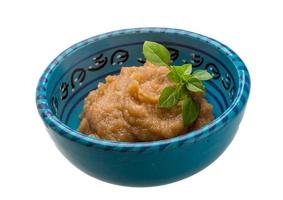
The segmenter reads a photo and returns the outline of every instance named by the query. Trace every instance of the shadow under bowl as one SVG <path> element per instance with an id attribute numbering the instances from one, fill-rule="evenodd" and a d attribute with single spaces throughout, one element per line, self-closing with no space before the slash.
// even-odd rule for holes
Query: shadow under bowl
<path id="1" fill-rule="evenodd" d="M 41 117 L 57 147 L 69 161 L 86 173 L 99 179 L 116 184 L 131 186 L 152 186 L 170 183 L 188 177 L 204 168 L 214 161 L 226 148 L 232 140 L 242 119 L 249 94 L 250 86 L 249 74 L 243 62 L 231 49 L 217 41 L 202 35 L 183 30 L 166 28 L 135 28 L 110 32 L 87 39 L 74 45 L 63 52 L 50 64 L 41 77 L 37 87 L 36 102 Z M 99 82 L 103 82 L 105 77 L 112 74 L 118 74 L 122 66 L 138 66 L 143 65 L 142 45 L 145 40 L 155 41 L 163 44 L 170 50 L 172 62 L 177 65 L 185 63 L 193 63 L 193 69 L 206 69 L 213 75 L 213 79 L 205 83 L 207 89 L 206 98 L 214 107 L 215 120 L 207 126 L 184 135 L 162 141 L 131 143 L 100 140 L 80 133 L 76 130 L 79 124 L 79 115 L 82 111 L 84 99 L 90 91 L 96 88 Z"/>

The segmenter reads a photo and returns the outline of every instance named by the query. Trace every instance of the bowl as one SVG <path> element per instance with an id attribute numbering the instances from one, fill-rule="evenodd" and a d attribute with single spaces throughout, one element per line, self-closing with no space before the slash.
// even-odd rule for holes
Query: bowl
<path id="1" fill-rule="evenodd" d="M 62 154 L 77 167 L 86 173 L 98 179 L 115 184 L 131 186 L 152 186 L 170 183 L 188 177 L 205 168 L 220 156 L 232 140 L 238 128 L 244 113 L 250 90 L 250 81 L 249 74 L 243 62 L 230 48 L 215 40 L 199 34 L 183 30 L 167 28 L 135 28 L 111 32 L 92 37 L 76 44 L 67 49 L 51 62 L 40 78 L 36 91 L 36 102 L 39 113 L 51 137 Z M 130 143 L 126 142 L 116 142 L 98 139 L 81 133 L 76 130 L 79 124 L 79 116 L 82 110 L 84 99 L 90 91 L 96 88 L 99 82 L 103 82 L 106 76 L 119 73 L 121 66 L 140 66 L 145 62 L 142 52 L 142 45 L 145 40 L 155 41 L 163 44 L 170 50 L 172 64 L 193 63 L 193 69 L 206 69 L 213 75 L 213 79 L 204 83 L 207 89 L 206 98 L 214 107 L 215 120 L 209 124 L 198 130 L 173 138 L 159 141 Z"/>

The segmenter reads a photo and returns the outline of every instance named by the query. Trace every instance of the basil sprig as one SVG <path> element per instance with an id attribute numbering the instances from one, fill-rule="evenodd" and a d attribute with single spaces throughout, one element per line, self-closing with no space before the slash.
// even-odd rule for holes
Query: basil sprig
<path id="1" fill-rule="evenodd" d="M 188 126 L 194 123 L 198 117 L 200 109 L 198 104 L 194 101 L 191 95 L 191 92 L 198 92 L 205 93 L 205 87 L 202 82 L 213 78 L 212 75 L 205 70 L 197 70 L 192 72 L 192 64 L 184 64 L 180 66 L 171 66 L 170 63 L 171 60 L 169 51 L 162 45 L 158 43 L 149 41 L 145 41 L 143 45 L 143 53 L 147 61 L 148 61 L 155 65 L 169 67 L 170 71 L 167 75 L 168 79 L 174 83 L 176 83 L 172 86 L 168 86 L 163 89 L 159 98 L 159 102 L 158 106 L 161 108 L 171 108 L 175 106 L 181 101 L 182 107 L 182 114 L 184 126 Z"/>

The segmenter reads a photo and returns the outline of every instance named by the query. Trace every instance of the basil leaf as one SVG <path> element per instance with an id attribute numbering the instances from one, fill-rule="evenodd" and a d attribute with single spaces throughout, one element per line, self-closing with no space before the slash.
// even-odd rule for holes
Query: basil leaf
<path id="1" fill-rule="evenodd" d="M 186 95 L 183 101 L 182 106 L 182 114 L 184 126 L 188 126 L 192 124 L 197 118 L 199 114 L 199 107 L 195 101 L 193 100 L 191 96 L 187 95 Z"/>
<path id="2" fill-rule="evenodd" d="M 191 67 L 190 66 L 190 64 L 185 64 L 181 66 L 173 66 L 170 68 L 171 70 L 168 75 L 167 77 L 172 81 L 176 83 L 177 83 L 181 82 L 184 78 L 183 77 L 185 76 L 186 72 L 189 72 L 190 74 L 190 68 L 189 70 L 187 69 Z"/>
<path id="3" fill-rule="evenodd" d="M 143 45 L 143 53 L 146 59 L 147 60 L 153 64 L 155 65 L 164 66 L 169 66 L 170 64 L 170 54 L 168 50 L 162 45 L 155 42 L 147 41 L 145 41 Z"/>
<path id="4" fill-rule="evenodd" d="M 190 75 L 186 75 L 184 74 L 182 78 L 186 84 L 188 81 L 189 80 L 194 76 Z"/>
<path id="5" fill-rule="evenodd" d="M 180 89 L 180 99 L 184 98 L 187 94 L 188 96 L 188 90 L 187 90 L 185 85 L 183 84 L 181 84 Z"/>
<path id="6" fill-rule="evenodd" d="M 163 89 L 159 98 L 159 104 L 158 104 L 160 108 L 170 108 L 176 106 L 182 97 L 184 97 L 186 93 L 186 89 L 184 85 L 182 84 L 180 84 L 176 86 L 169 86 Z"/>
<path id="7" fill-rule="evenodd" d="M 168 79 L 176 83 L 179 83 L 181 80 L 181 78 L 176 71 L 172 69 L 167 75 Z"/>
<path id="8" fill-rule="evenodd" d="M 185 64 L 181 66 L 172 66 L 172 67 L 171 69 L 176 71 L 181 78 L 184 74 L 186 75 L 190 75 L 185 73 L 192 73 L 190 72 L 191 70 L 191 65 L 189 64 Z"/>
<path id="9" fill-rule="evenodd" d="M 170 108 L 178 104 L 179 101 L 181 96 L 181 92 L 180 87 L 173 86 L 169 86 L 163 89 L 159 98 L 159 107 L 164 108 Z"/>
<path id="10" fill-rule="evenodd" d="M 182 66 L 172 66 L 171 70 L 176 72 L 181 79 L 182 75 L 183 77 L 184 71 L 187 69 Z"/>
<path id="11" fill-rule="evenodd" d="M 190 75 L 192 72 L 192 64 L 186 64 L 182 65 L 187 69 L 184 71 L 184 75 Z"/>
<path id="12" fill-rule="evenodd" d="M 168 74 L 168 76 L 167 76 L 169 79 L 170 80 L 176 83 L 177 83 L 181 82 L 189 64 L 184 64 L 186 65 L 178 66 L 173 66 L 170 68 L 171 70 Z"/>
<path id="13" fill-rule="evenodd" d="M 204 86 L 200 80 L 194 77 L 190 77 L 187 82 L 186 87 L 189 90 L 193 92 L 203 92 L 205 91 L 205 87 Z"/>
<path id="14" fill-rule="evenodd" d="M 209 80 L 213 78 L 211 74 L 205 70 L 196 70 L 192 75 L 200 80 Z"/>

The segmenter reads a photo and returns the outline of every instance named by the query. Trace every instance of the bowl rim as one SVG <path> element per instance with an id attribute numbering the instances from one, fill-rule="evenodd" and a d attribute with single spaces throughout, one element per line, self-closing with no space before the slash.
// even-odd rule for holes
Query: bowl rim
<path id="1" fill-rule="evenodd" d="M 196 33 L 180 29 L 171 28 L 149 27 L 143 27 L 141 28 L 134 28 L 118 30 L 101 34 L 84 40 L 75 44 L 68 48 L 56 57 L 47 67 L 39 80 L 36 91 L 36 102 L 38 111 L 47 128 L 53 130 L 53 132 L 71 140 L 87 146 L 95 146 L 105 150 L 122 151 L 120 152 L 136 151 L 143 152 L 151 150 L 156 150 L 161 151 L 170 147 L 178 147 L 188 143 L 193 143 L 210 135 L 223 127 L 240 113 L 244 108 L 248 99 L 250 90 L 250 78 L 249 73 L 244 63 L 235 52 L 225 45 L 209 37 Z M 204 42 L 213 47 L 218 51 L 226 56 L 234 65 L 239 77 L 238 86 L 238 90 L 233 102 L 231 104 L 224 112 L 209 124 L 197 130 L 172 138 L 163 140 L 147 142 L 137 142 L 133 143 L 129 142 L 117 142 L 108 140 L 98 139 L 94 137 L 83 134 L 69 127 L 65 124 L 51 111 L 47 98 L 47 86 L 49 78 L 58 65 L 64 58 L 64 56 L 69 55 L 78 49 L 96 41 L 127 34 L 137 34 L 139 33 L 149 33 L 172 34 L 186 36 Z"/>

